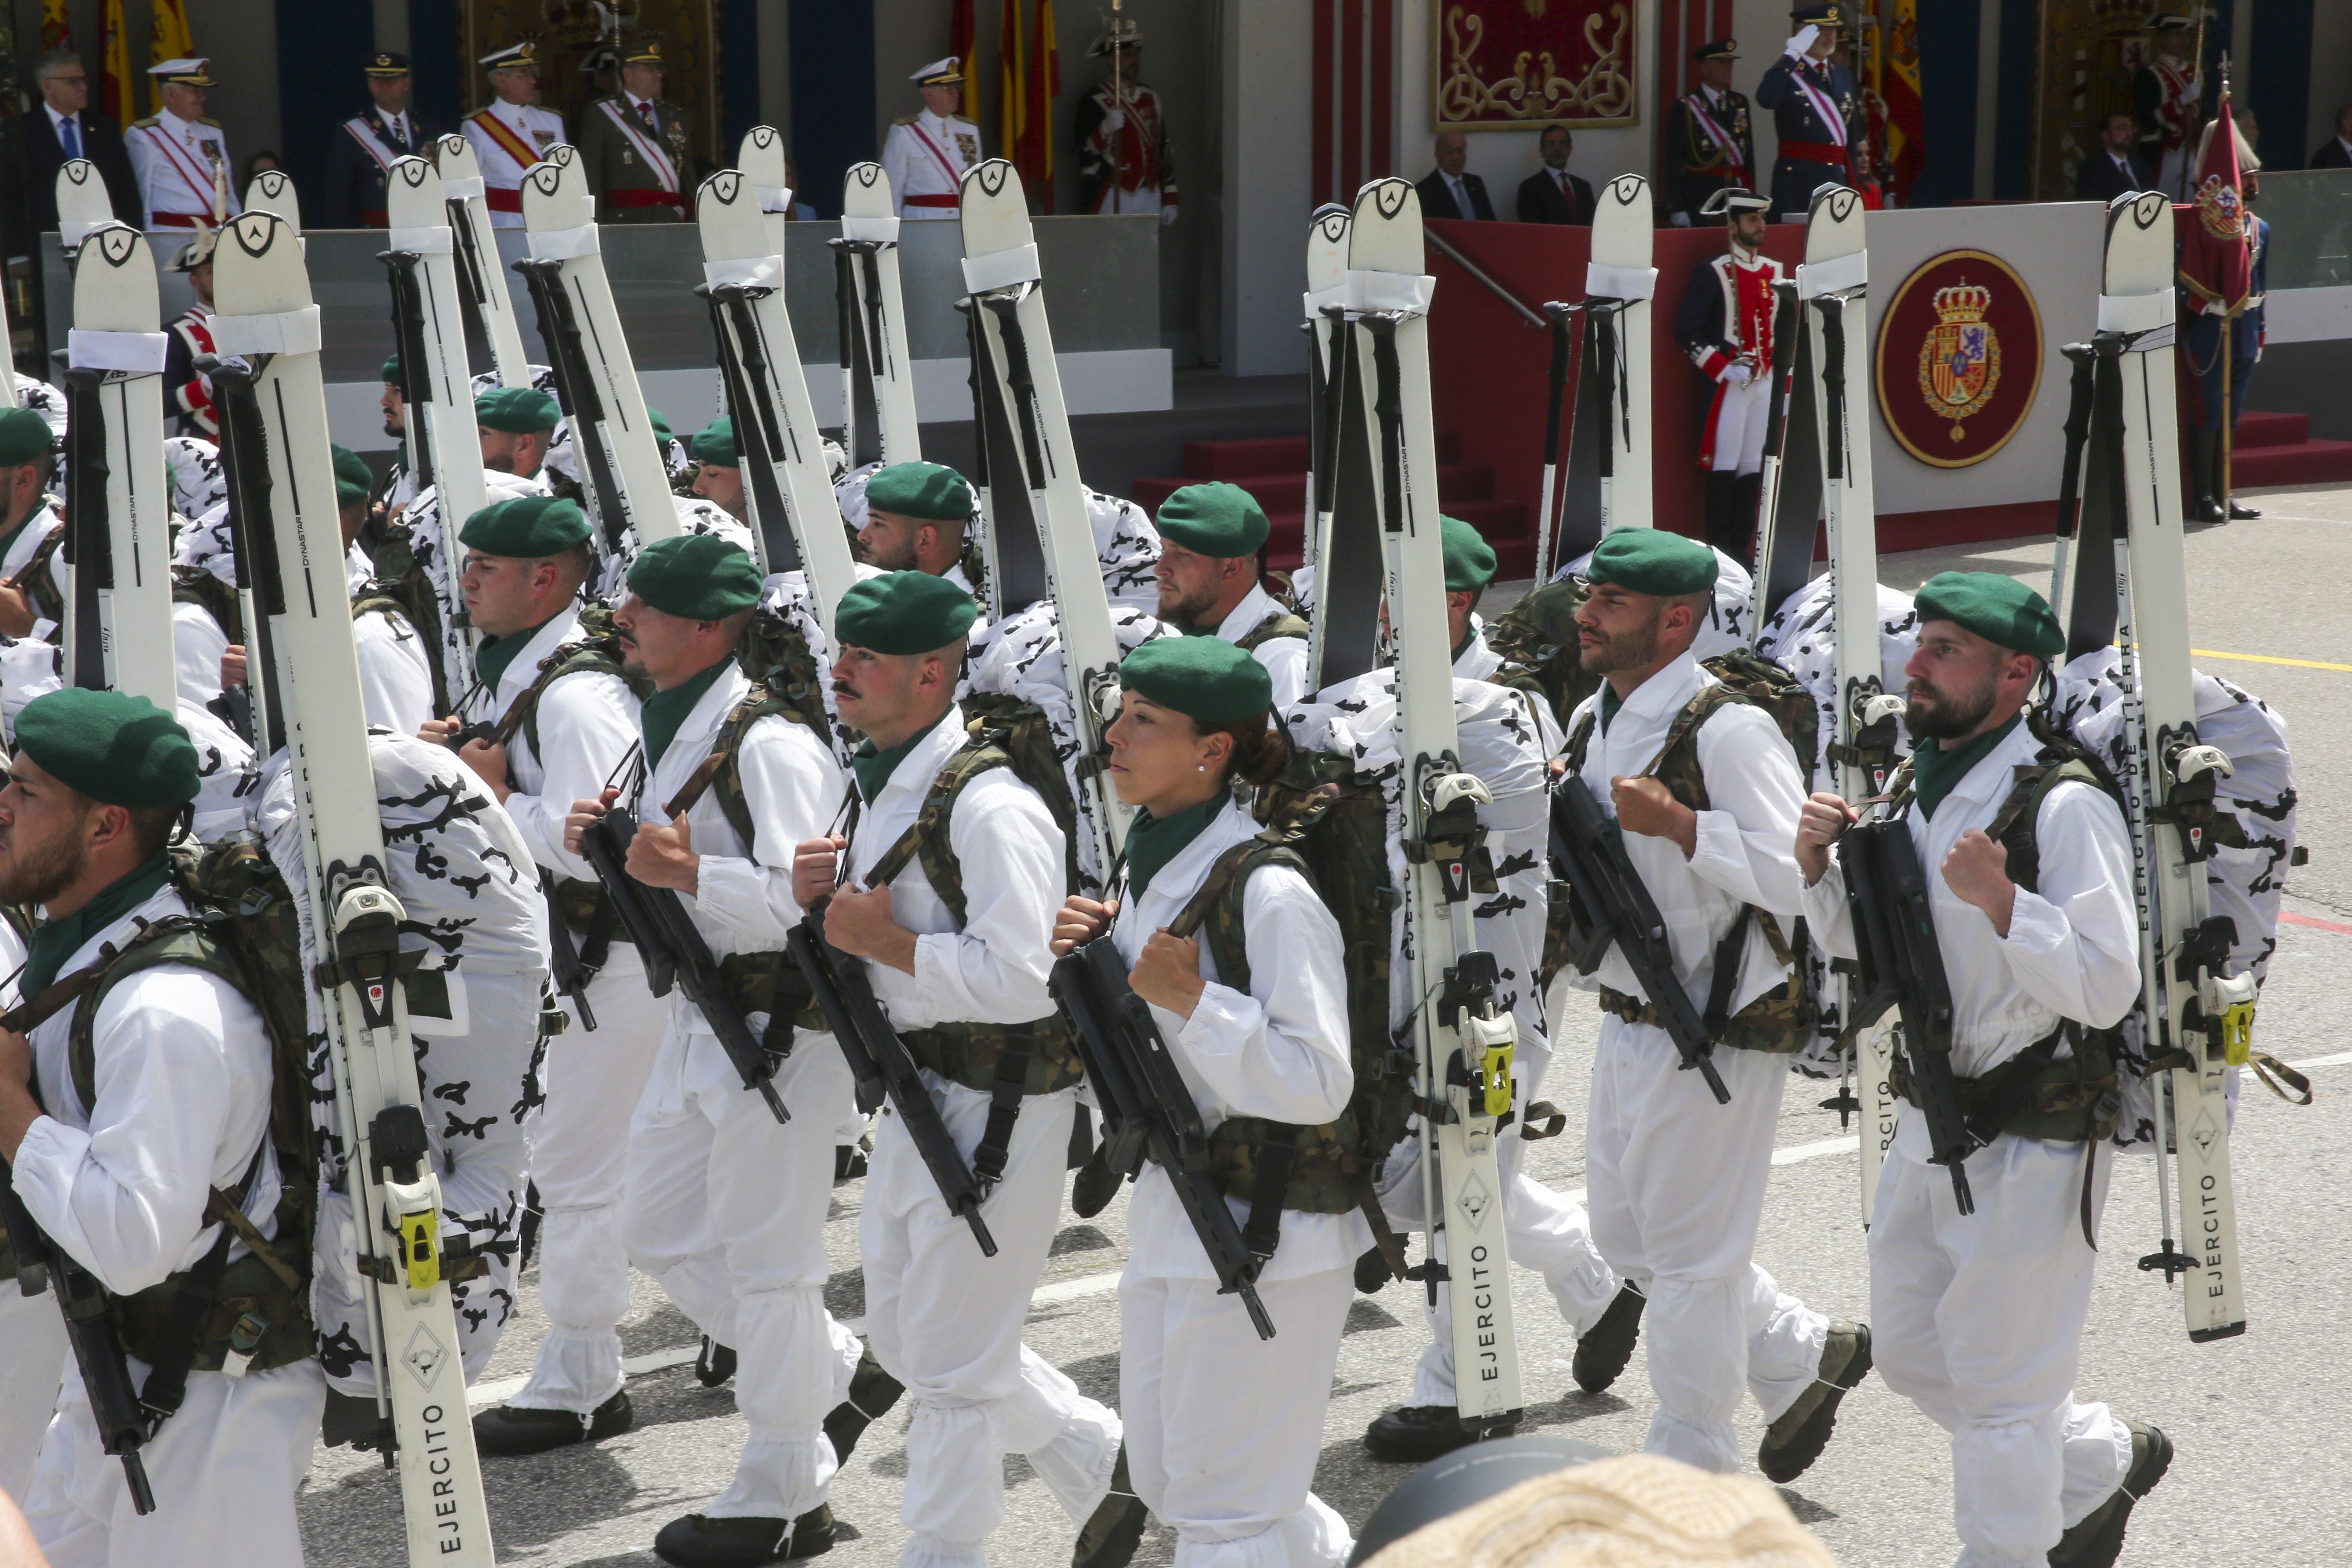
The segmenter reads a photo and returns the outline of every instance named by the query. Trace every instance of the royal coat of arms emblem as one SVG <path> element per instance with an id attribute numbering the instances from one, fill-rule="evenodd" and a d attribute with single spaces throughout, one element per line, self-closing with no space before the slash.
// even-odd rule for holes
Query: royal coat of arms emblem
<path id="1" fill-rule="evenodd" d="M 1937 290 L 1932 300 L 1938 319 L 1922 339 L 1919 353 L 1919 386 L 1934 414 L 1951 421 L 1949 440 L 1957 443 L 1967 439 L 1962 421 L 1984 408 L 1997 390 L 2000 371 L 2000 349 L 1997 331 L 1987 318 L 1993 302 L 1993 290 L 1987 285 L 1962 283 Z"/>

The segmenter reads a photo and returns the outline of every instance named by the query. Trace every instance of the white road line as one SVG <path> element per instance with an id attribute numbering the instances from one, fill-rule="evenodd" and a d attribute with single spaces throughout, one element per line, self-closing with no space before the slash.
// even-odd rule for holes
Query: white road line
<path id="1" fill-rule="evenodd" d="M 1124 1270 L 1115 1269 L 1055 1280 L 1041 1286 L 1032 1295 L 1031 1310 L 1114 1291 Z M 1776 1149 L 1769 1161 L 1776 1167 L 1858 1152 L 1858 1135 L 1844 1135 Z M 677 1347 L 623 1360 L 624 1374 L 633 1378 L 695 1363 L 699 1347 Z M 469 1405 L 478 1406 L 498 1403 L 520 1391 L 528 1379 L 513 1377 L 477 1384 L 468 1391 Z M 2352 1050 L 2287 1064 L 2300 1071 L 2352 1064 Z M 1561 1194 L 1569 1202 L 1585 1204 L 1587 1192 L 1581 1187 Z M 853 1333 L 863 1333 L 863 1319 L 842 1320 L 842 1325 Z"/>

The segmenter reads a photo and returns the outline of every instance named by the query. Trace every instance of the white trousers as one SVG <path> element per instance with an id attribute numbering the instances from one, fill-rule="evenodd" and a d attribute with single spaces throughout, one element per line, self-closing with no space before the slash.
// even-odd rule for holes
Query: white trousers
<path id="1" fill-rule="evenodd" d="M 623 1235 L 630 1259 L 655 1278 L 704 1333 L 737 1350 L 736 1403 L 750 1425 L 749 1437 L 730 1488 L 699 1511 L 709 1517 L 795 1518 L 824 1502 L 837 1460 L 821 1423 L 846 1393 L 861 1351 L 856 1339 L 829 1318 L 822 1296 L 830 1268 L 823 1233 L 833 1184 L 833 1131 L 854 1095 L 846 1064 L 830 1036 L 802 1034 L 774 1082 L 793 1119 L 780 1125 L 760 1094 L 746 1088 L 716 1037 L 672 1026 L 664 1038 L 634 1118 L 629 1134 Z M 752 1016 L 756 1034 L 766 1016 Z"/>
<path id="2" fill-rule="evenodd" d="M 1743 1390 L 1753 1395 L 1768 1421 L 1785 1412 L 1817 1374 L 1829 1321 L 1783 1292 L 1752 1260 L 1788 1066 L 1784 1058 L 1733 1049 L 1716 1050 L 1711 1058 L 1733 1099 L 1719 1105 L 1697 1071 L 1680 1071 L 1680 1057 L 1664 1030 L 1607 1016 L 1601 1019 L 1588 1118 L 1587 1175 L 1594 1241 L 1615 1272 L 1644 1289 L 1648 1372 L 1659 1402 L 1645 1445 L 1648 1450 L 1724 1474 L 1742 1468 L 1732 1421 Z"/>
<path id="3" fill-rule="evenodd" d="M 142 1449 L 143 1465 L 157 1505 L 152 1514 L 136 1514 L 120 1458 L 105 1455 L 78 1373 L 68 1374 L 24 1507 L 28 1521 L 52 1568 L 147 1568 L 164 1563 L 236 1564 L 239 1568 L 302 1568 L 304 1559 L 294 1502 L 319 1435 L 326 1387 L 317 1362 L 309 1361 L 235 1380 L 216 1372 L 191 1373 L 184 1405 Z M 143 1383 L 149 1368 L 135 1360 L 129 1364 L 134 1390 Z"/>
<path id="4" fill-rule="evenodd" d="M 886 1110 L 877 1122 L 861 1217 L 868 1333 L 878 1361 L 905 1385 L 912 1405 L 901 1521 L 911 1533 L 899 1559 L 903 1568 L 980 1568 L 986 1561 L 984 1542 L 1003 1515 L 1003 1455 L 1023 1453 L 1076 1525 L 1082 1525 L 1107 1494 L 1121 1441 L 1121 1420 L 1021 1342 L 1021 1330 L 1060 1216 L 1076 1089 L 1024 1100 L 1003 1179 L 980 1209 L 999 1252 L 984 1258 L 966 1222 L 950 1213 L 898 1117 Z M 987 1096 L 934 1081 L 932 1096 L 957 1146 L 969 1161 L 986 1121 Z"/>
<path id="5" fill-rule="evenodd" d="M 1753 474 L 1760 472 L 1769 415 L 1770 384 L 1769 371 L 1740 386 L 1723 385 L 1707 449 L 1702 454 L 1703 466 L 1715 473 Z"/>
<path id="6" fill-rule="evenodd" d="M 544 1101 L 530 1130 L 530 1173 L 542 1212 L 538 1245 L 539 1297 L 551 1323 L 524 1388 L 507 1403 L 519 1407 L 592 1412 L 623 1388 L 618 1323 L 629 1307 L 629 1264 L 622 1236 L 622 1211 L 632 1117 L 666 1031 L 671 1003 L 650 994 L 635 948 L 615 942 L 608 963 L 588 986 L 588 1001 L 599 1027 L 584 1029 L 569 997 L 561 999 L 571 1026 L 549 1043 L 541 1070 Z"/>
<path id="7" fill-rule="evenodd" d="M 1535 1180 L 1522 1170 L 1527 1145 L 1515 1128 L 1497 1140 L 1497 1159 L 1502 1184 L 1506 1248 L 1510 1263 L 1540 1274 L 1565 1321 L 1580 1337 L 1596 1324 L 1613 1299 L 1620 1282 L 1593 1242 L 1590 1220 L 1582 1206 Z M 1429 1308 L 1427 1291 L 1413 1285 L 1431 1338 L 1416 1363 L 1411 1404 L 1419 1406 L 1452 1406 L 1456 1403 L 1450 1290 L 1440 1289 L 1435 1308 Z M 1418 1131 L 1392 1151 L 1382 1167 L 1380 1199 L 1384 1215 L 1398 1229 L 1426 1230 Z"/>
<path id="8" fill-rule="evenodd" d="M 2073 1393 L 2096 1257 L 2081 1231 L 2082 1148 L 2004 1136 L 1966 1162 L 1975 1213 L 1958 1215 L 1948 1172 L 1892 1149 L 1881 1169 L 1869 1241 L 1874 1366 L 1889 1388 L 1911 1401 L 1951 1435 L 1956 1525 L 1964 1545 L 1962 1568 L 2039 1568 L 2066 1526 L 2079 1521 L 2116 1490 L 2130 1467 L 2131 1436 L 2105 1405 L 2075 1404 Z M 2102 1151 L 2093 1192 L 2094 1218 L 2104 1205 L 2113 1152 Z"/>
<path id="9" fill-rule="evenodd" d="M 1121 1280 L 1120 1398 L 1132 1482 L 1153 1514 L 1177 1532 L 1174 1568 L 1334 1568 L 1347 1559 L 1354 1542 L 1343 1520 L 1310 1490 L 1321 1446 L 1324 1416 L 1353 1285 L 1348 1268 L 1259 1284 L 1258 1294 L 1279 1330 L 1276 1341 L 1261 1342 L 1235 1297 L 1218 1295 L 1214 1280 L 1139 1276 L 1131 1264 Z"/>
<path id="10" fill-rule="evenodd" d="M 58 1402 L 60 1382 L 71 1352 L 54 1289 L 37 1297 L 25 1297 L 14 1279 L 0 1280 L 0 1490 L 19 1500 L 26 1496 L 35 1464 Z"/>

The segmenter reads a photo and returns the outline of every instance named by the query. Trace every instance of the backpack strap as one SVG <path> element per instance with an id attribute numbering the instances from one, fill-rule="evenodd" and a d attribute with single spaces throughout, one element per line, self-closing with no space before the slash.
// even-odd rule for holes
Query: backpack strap
<path id="1" fill-rule="evenodd" d="M 6 586 L 26 590 L 37 605 L 44 605 L 51 619 L 62 615 L 63 604 L 48 563 L 65 542 L 68 528 L 61 519 L 36 549 L 20 571 L 6 580 Z"/>
<path id="2" fill-rule="evenodd" d="M 756 830 L 740 784 L 737 765 L 741 744 L 751 727 L 761 719 L 786 711 L 783 700 L 761 688 L 756 688 L 726 714 L 718 731 L 711 752 L 698 765 L 681 788 L 663 807 L 666 817 L 674 818 L 690 809 L 714 785 L 721 784 L 717 797 L 722 812 L 747 852 L 756 840 Z"/>
<path id="3" fill-rule="evenodd" d="M 1253 652 L 1264 644 L 1286 637 L 1306 639 L 1311 632 L 1307 623 L 1294 611 L 1278 607 L 1256 626 L 1235 641 L 1235 646 L 1244 651 Z"/>
<path id="4" fill-rule="evenodd" d="M 872 865 L 865 880 L 869 888 L 887 886 L 911 862 L 919 860 L 928 880 L 961 930 L 966 919 L 967 905 L 950 838 L 950 819 L 955 802 L 964 787 L 984 772 L 1011 765 L 1011 758 L 986 735 L 973 739 L 951 757 L 935 777 L 914 820 Z"/>
<path id="5" fill-rule="evenodd" d="M 2012 788 L 1984 831 L 2008 852 L 2006 874 L 2017 887 L 2038 893 L 2039 856 L 2036 831 L 2040 809 L 2052 792 L 2064 783 L 2083 783 L 2103 790 L 2120 803 L 2120 794 L 2111 778 L 2078 748 L 2064 742 L 2048 745 L 2035 763 L 2014 767 Z"/>
<path id="6" fill-rule="evenodd" d="M 519 732 L 523 734 L 535 758 L 541 754 L 537 721 L 539 706 L 545 693 L 560 678 L 575 673 L 609 674 L 627 679 L 617 654 L 617 647 L 609 637 L 595 637 L 561 644 L 541 661 L 532 682 L 518 697 L 492 729 L 490 742 L 503 747 Z"/>
<path id="7" fill-rule="evenodd" d="M 1696 731 L 1714 713 L 1733 705 L 1753 705 L 1745 695 L 1719 680 L 1706 686 L 1689 700 L 1671 723 L 1657 753 L 1638 776 L 1661 778 L 1676 800 L 1694 812 L 1708 810 L 1709 799 L 1696 753 Z"/>

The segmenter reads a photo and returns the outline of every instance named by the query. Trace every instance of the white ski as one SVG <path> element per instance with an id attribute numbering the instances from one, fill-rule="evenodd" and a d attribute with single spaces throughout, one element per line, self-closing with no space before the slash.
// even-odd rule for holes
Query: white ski
<path id="1" fill-rule="evenodd" d="M 250 183 L 245 194 L 246 209 L 274 212 L 283 219 L 298 237 L 303 234 L 299 195 L 290 176 L 279 170 L 272 169 L 257 174 Z"/>
<path id="2" fill-rule="evenodd" d="M 667 477 L 602 261 L 593 195 L 570 147 L 560 144 L 522 177 L 521 200 L 530 258 L 516 264 L 530 286 L 574 441 L 580 443 L 583 487 L 609 551 L 633 528 L 638 548 L 681 531 Z"/>
<path id="3" fill-rule="evenodd" d="M 1583 363 L 1575 409 L 1570 466 L 1586 457 L 1599 483 L 1583 487 L 1596 511 L 1573 526 L 1563 517 L 1559 554 L 1565 560 L 1589 551 L 1605 532 L 1627 526 L 1653 526 L 1652 304 L 1658 272 L 1653 263 L 1654 227 L 1650 184 L 1638 174 L 1622 174 L 1603 184 L 1596 201 L 1585 287 Z"/>
<path id="4" fill-rule="evenodd" d="M 64 162 L 56 176 L 55 188 L 58 210 L 61 249 L 68 260 L 90 232 L 115 220 L 110 196 L 94 163 L 78 157 Z"/>
<path id="5" fill-rule="evenodd" d="M 2096 320 L 2101 334 L 2121 334 L 2123 552 L 2116 564 L 2117 632 L 2128 765 L 2123 772 L 2140 883 L 2144 1002 L 2150 1068 L 2165 1069 L 2157 1097 L 2156 1150 L 2161 1194 L 2168 1145 L 2175 1160 L 2185 1253 L 2173 1246 L 2170 1201 L 2163 1202 L 2164 1246 L 2140 1268 L 2189 1278 L 2183 1299 L 2189 1338 L 2200 1342 L 2243 1333 L 2246 1321 L 2224 1090 L 2227 1068 L 2245 1061 L 2255 990 L 2252 975 L 2224 975 L 2235 933 L 2226 916 L 2210 921 L 2205 860 L 2211 852 L 2215 784 L 2232 770 L 2229 757 L 2197 736 L 2180 499 L 2174 347 L 2175 272 L 2172 208 L 2161 195 L 2119 196 L 2108 211 L 2104 286 Z"/>
<path id="6" fill-rule="evenodd" d="M 1348 208 L 1333 202 L 1318 208 L 1310 220 L 1307 246 L 1307 291 L 1302 301 L 1308 341 L 1309 388 L 1309 438 L 1302 564 L 1312 569 L 1322 561 L 1330 518 L 1344 373 L 1342 363 L 1346 337 L 1344 312 L 1350 214 Z"/>
<path id="7" fill-rule="evenodd" d="M 838 600 L 857 579 L 791 322 L 785 309 L 782 220 L 765 213 L 763 188 L 759 173 L 721 170 L 704 182 L 697 195 L 697 216 L 703 255 L 704 284 L 754 524 L 752 531 L 763 574 L 804 568 L 821 618 L 829 630 Z M 773 149 L 772 174 L 782 180 L 781 145 Z"/>
<path id="8" fill-rule="evenodd" d="M 1476 947 L 1470 887 L 1471 852 L 1481 833 L 1475 808 L 1492 798 L 1486 784 L 1461 767 L 1444 593 L 1434 433 L 1429 383 L 1427 312 L 1434 280 L 1422 272 L 1424 251 L 1419 197 L 1411 183 L 1391 177 L 1366 184 L 1356 200 L 1349 237 L 1349 300 L 1361 405 L 1370 413 L 1376 508 L 1383 540 L 1400 730 L 1413 1007 L 1423 1106 L 1443 1105 L 1444 1121 L 1422 1112 L 1423 1213 L 1431 1216 L 1431 1300 L 1441 1272 L 1451 1296 L 1458 1412 L 1465 1425 L 1480 1431 L 1515 1420 L 1524 1405 L 1514 1328 L 1496 1143 L 1499 1121 L 1511 1111 L 1516 1031 L 1511 1014 L 1496 1004 L 1496 960 Z"/>
<path id="9" fill-rule="evenodd" d="M 1313 289 L 1305 300 L 1315 332 L 1309 353 L 1319 354 L 1324 382 L 1318 395 L 1324 419 L 1312 436 L 1308 524 L 1314 573 L 1309 615 L 1308 688 L 1318 692 L 1368 673 L 1381 661 L 1383 637 L 1380 610 L 1386 569 L 1377 500 L 1377 445 L 1370 399 L 1358 367 L 1359 334 L 1349 324 L 1358 307 L 1349 258 L 1353 213 L 1334 204 L 1318 210 L 1309 226 L 1307 277 Z"/>
<path id="10" fill-rule="evenodd" d="M 769 254 L 783 257 L 793 192 L 788 181 L 786 151 L 782 136 L 773 126 L 755 125 L 740 141 L 735 167 L 751 182 L 758 210 L 763 215 L 771 247 Z"/>
<path id="11" fill-rule="evenodd" d="M 899 225 L 887 173 L 876 163 L 852 164 L 845 179 L 841 236 L 836 241 L 836 296 L 841 329 L 840 360 L 843 374 L 843 444 L 852 468 L 864 461 L 859 437 L 860 408 L 874 409 L 877 458 L 884 463 L 920 460 L 920 442 L 897 253 Z"/>
<path id="12" fill-rule="evenodd" d="M 1130 815 L 1100 770 L 1105 731 L 1118 710 L 1119 651 L 1070 436 L 1025 196 L 1014 166 L 1002 159 L 985 161 L 966 173 L 961 183 L 960 213 L 978 379 L 994 432 L 979 432 L 989 453 L 989 533 L 1002 541 L 1023 509 L 1003 504 L 1019 496 L 1041 544 L 1047 589 L 1053 598 L 1081 753 L 1096 765 L 1078 768 L 1090 798 L 1097 875 L 1107 879 L 1125 838 Z M 992 567 L 992 580 L 1003 592 L 1010 574 Z"/>
<path id="13" fill-rule="evenodd" d="M 310 913 L 321 952 L 328 1038 L 362 1279 L 369 1280 L 371 1346 L 381 1412 L 387 1404 L 413 1568 L 456 1563 L 490 1568 L 495 1561 L 472 1435 L 449 1287 L 441 1277 L 441 1201 L 431 1159 L 404 986 L 398 979 L 401 906 L 389 891 L 352 637 L 320 369 L 320 321 L 295 234 L 277 214 L 258 211 L 230 221 L 217 247 L 215 339 L 225 363 L 215 378 L 222 398 L 235 513 L 248 535 L 262 658 L 268 658 L 300 821 Z"/>
<path id="14" fill-rule="evenodd" d="M 443 176 L 423 157 L 408 156 L 395 161 L 386 178 L 389 248 L 383 258 L 390 274 L 395 331 L 405 384 L 405 417 L 417 489 L 431 485 L 438 489 L 443 546 L 447 554 L 442 610 L 446 656 L 446 683 L 453 701 L 474 686 L 477 639 L 459 586 L 467 553 L 458 536 L 467 520 L 488 504 L 466 345 L 456 240 Z"/>
<path id="15" fill-rule="evenodd" d="M 476 322 L 486 342 L 500 386 L 530 386 L 531 375 L 488 214 L 485 186 L 477 154 L 464 133 L 439 136 L 435 144 L 435 158 L 455 240 L 461 276 L 461 303 L 468 319 Z"/>
<path id="16" fill-rule="evenodd" d="M 73 320 L 65 379 L 68 406 L 68 482 L 76 502 L 70 521 L 73 568 L 66 638 L 66 683 L 113 689 L 146 698 L 168 712 L 178 709 L 171 613 L 171 503 L 163 455 L 162 380 L 166 342 L 160 329 L 160 294 L 152 256 L 139 230 L 110 223 L 88 233 L 73 264 Z"/>
<path id="17" fill-rule="evenodd" d="M 1836 699 L 1825 788 L 1851 801 L 1881 794 L 1891 770 L 1902 699 L 1885 692 L 1877 599 L 1875 523 L 1868 410 L 1871 405 L 1864 210 L 1857 193 L 1838 185 L 1816 193 L 1809 211 L 1805 260 L 1795 271 L 1796 294 L 1805 304 L 1808 381 L 1799 391 L 1817 412 L 1822 486 L 1828 506 L 1829 563 L 1834 630 L 1832 682 Z M 1897 1104 L 1888 1089 L 1888 1033 L 1874 1027 L 1855 1033 L 1853 1045 L 1861 1110 L 1860 1143 L 1863 1222 L 1869 1225 L 1880 1163 L 1894 1134 Z M 1828 984 L 1842 1024 L 1846 1016 L 1852 987 L 1844 975 L 1832 973 Z M 1759 608 L 1767 617 L 1777 605 Z"/>
<path id="18" fill-rule="evenodd" d="M 1776 300 L 1771 385 L 1758 511 L 1748 625 L 1759 632 L 1784 603 L 1810 582 L 1815 539 L 1822 514 L 1819 417 L 1816 404 L 1818 371 L 1795 280 L 1791 277 L 1774 283 Z"/>

